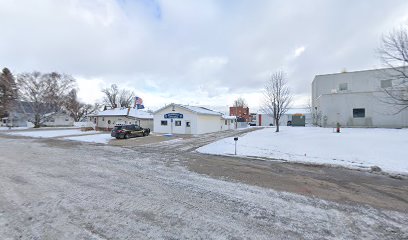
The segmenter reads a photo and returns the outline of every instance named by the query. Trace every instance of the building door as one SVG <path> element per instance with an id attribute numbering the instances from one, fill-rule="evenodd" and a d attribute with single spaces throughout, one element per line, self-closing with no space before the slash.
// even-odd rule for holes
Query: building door
<path id="1" fill-rule="evenodd" d="M 185 124 L 185 134 L 191 134 L 191 122 L 190 121 L 186 121 Z"/>

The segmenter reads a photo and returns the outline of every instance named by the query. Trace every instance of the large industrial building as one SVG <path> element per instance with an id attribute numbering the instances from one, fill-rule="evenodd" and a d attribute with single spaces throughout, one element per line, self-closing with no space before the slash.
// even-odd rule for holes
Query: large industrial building
<path id="1" fill-rule="evenodd" d="M 376 69 L 372 70 L 360 71 L 321 75 L 317 75 L 312 82 L 312 106 L 313 122 L 318 125 L 324 127 L 334 127 L 338 122 L 341 126 L 348 127 L 374 127 L 397 128 L 408 127 L 408 109 L 398 112 L 400 107 L 387 103 L 388 96 L 383 89 L 393 89 L 403 81 L 395 79 L 396 71 L 392 69 Z M 407 94 L 406 90 L 400 94 Z"/>

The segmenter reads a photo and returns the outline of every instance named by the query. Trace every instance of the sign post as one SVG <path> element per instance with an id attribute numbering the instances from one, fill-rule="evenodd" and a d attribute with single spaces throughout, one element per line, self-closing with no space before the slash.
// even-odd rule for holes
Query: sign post
<path id="1" fill-rule="evenodd" d="M 234 137 L 235 145 L 235 155 L 237 155 L 237 145 L 238 137 Z"/>

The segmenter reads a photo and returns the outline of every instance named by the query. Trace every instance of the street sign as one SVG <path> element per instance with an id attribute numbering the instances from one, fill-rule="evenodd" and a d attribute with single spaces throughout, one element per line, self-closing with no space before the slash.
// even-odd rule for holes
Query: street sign
<path id="1" fill-rule="evenodd" d="M 183 118 L 183 114 L 177 113 L 166 113 L 168 114 L 164 114 L 164 118 L 166 119 L 170 119 L 177 118 L 181 119 Z"/>

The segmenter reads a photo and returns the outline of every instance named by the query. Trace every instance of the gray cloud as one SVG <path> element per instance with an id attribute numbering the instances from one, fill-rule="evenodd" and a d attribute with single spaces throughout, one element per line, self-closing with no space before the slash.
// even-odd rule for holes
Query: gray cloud
<path id="1" fill-rule="evenodd" d="M 380 63 L 375 52 L 382 34 L 408 21 L 408 4 L 405 0 L 387 1 L 226 1 L 166 1 L 142 0 L 138 1 L 66 0 L 55 1 L 51 0 L 26 1 L 14 0 L 0 0 L 0 27 L 2 34 L 0 41 L 0 65 L 8 67 L 17 72 L 37 70 L 66 72 L 78 77 L 85 89 L 79 90 L 87 101 L 98 98 L 101 85 L 115 83 L 134 89 L 148 100 L 153 108 L 171 102 L 224 106 L 232 103 L 233 98 L 240 95 L 247 96 L 250 106 L 257 107 L 260 103 L 260 90 L 271 72 L 280 69 L 287 71 L 290 85 L 296 96 L 305 98 L 310 92 L 310 84 L 316 74 L 338 72 L 342 69 L 355 70 L 378 67 Z"/>

